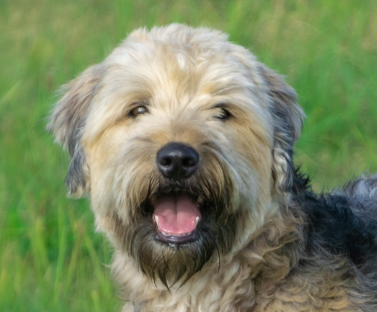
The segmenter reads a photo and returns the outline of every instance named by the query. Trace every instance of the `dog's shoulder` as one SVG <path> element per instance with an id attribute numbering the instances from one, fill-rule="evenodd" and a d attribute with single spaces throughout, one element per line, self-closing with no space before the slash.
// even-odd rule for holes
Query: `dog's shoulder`
<path id="1" fill-rule="evenodd" d="M 357 266 L 363 266 L 370 262 L 377 263 L 377 175 L 367 177 L 364 175 L 355 180 L 346 183 L 342 188 L 338 188 L 326 194 L 316 195 L 308 185 L 308 181 L 304 182 L 303 176 L 298 175 L 297 181 L 301 183 L 297 189 L 298 193 L 295 195 L 300 206 L 305 215 L 306 225 L 307 248 L 314 252 L 319 252 L 324 248 L 332 253 L 345 255 Z"/>

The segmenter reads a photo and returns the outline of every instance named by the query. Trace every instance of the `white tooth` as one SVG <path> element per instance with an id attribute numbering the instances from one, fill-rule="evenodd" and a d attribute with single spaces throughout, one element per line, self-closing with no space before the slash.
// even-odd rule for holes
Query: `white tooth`
<path id="1" fill-rule="evenodd" d="M 200 218 L 199 217 L 198 215 L 196 218 L 196 226 L 198 223 Z"/>
<path id="2" fill-rule="evenodd" d="M 155 215 L 155 221 L 158 227 L 158 223 L 159 219 L 158 221 L 158 217 L 159 216 Z"/>

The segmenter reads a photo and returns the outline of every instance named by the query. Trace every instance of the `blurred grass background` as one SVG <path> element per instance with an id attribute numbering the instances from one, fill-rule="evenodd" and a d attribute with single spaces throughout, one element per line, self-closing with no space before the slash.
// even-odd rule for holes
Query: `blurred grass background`
<path id="1" fill-rule="evenodd" d="M 327 189 L 365 171 L 377 171 L 377 0 L 321 1 L 195 0 L 158 1 L 152 0 L 66 0 L 62 1 L 32 0 L 0 0 L 0 270 L 0 311 L 118 311 L 120 307 L 105 264 L 110 264 L 111 249 L 102 235 L 94 234 L 93 218 L 87 200 L 70 200 L 65 197 L 66 190 L 63 182 L 69 159 L 45 132 L 45 118 L 55 99 L 55 92 L 60 85 L 72 79 L 88 66 L 101 61 L 134 27 L 160 25 L 174 22 L 182 22 L 195 26 L 204 25 L 220 29 L 230 34 L 230 40 L 249 48 L 268 66 L 287 77 L 287 81 L 296 89 L 308 117 L 301 139 L 296 148 L 296 160 L 313 179 L 316 190 Z"/>

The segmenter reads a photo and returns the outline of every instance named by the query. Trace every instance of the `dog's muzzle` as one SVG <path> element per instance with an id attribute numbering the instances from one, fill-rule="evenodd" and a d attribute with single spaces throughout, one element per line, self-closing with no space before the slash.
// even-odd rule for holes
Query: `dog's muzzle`
<path id="1" fill-rule="evenodd" d="M 197 197 L 191 194 L 186 190 L 181 188 L 178 190 L 171 192 L 159 194 L 153 205 L 153 221 L 156 227 L 156 231 L 155 240 L 167 243 L 186 243 L 197 239 L 197 226 L 202 217 L 197 201 Z M 195 149 L 185 144 L 175 142 L 171 142 L 162 147 L 157 153 L 156 159 L 158 168 L 163 177 L 168 179 L 169 183 L 174 184 L 185 182 L 195 172 L 199 165 L 199 155 Z"/>

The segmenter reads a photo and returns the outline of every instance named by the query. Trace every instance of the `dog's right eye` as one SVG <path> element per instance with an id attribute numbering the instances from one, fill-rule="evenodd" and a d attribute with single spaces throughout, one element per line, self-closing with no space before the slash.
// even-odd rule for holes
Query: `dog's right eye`
<path id="1" fill-rule="evenodd" d="M 129 114 L 132 117 L 138 117 L 136 116 L 141 115 L 149 112 L 149 111 L 146 106 L 142 105 L 143 106 L 139 106 L 131 110 Z"/>
<path id="2" fill-rule="evenodd" d="M 214 106 L 213 108 L 216 109 L 216 113 L 214 116 L 214 118 L 224 121 L 232 117 L 232 114 L 226 109 L 226 105 L 221 103 Z"/>

